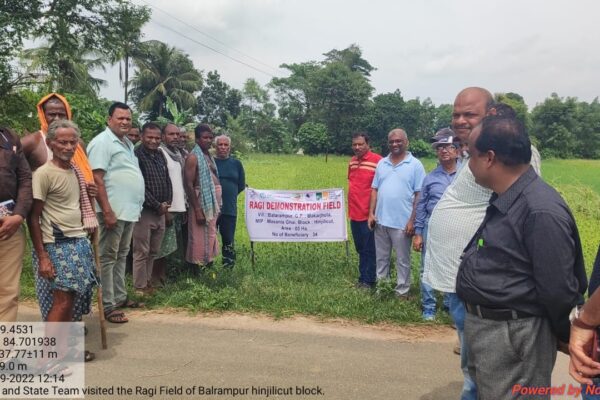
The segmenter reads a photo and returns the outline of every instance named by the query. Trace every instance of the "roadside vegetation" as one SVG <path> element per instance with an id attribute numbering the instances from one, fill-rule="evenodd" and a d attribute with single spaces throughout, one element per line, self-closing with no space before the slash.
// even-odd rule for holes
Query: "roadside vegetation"
<path id="1" fill-rule="evenodd" d="M 220 312 L 227 311 L 269 314 L 277 318 L 303 314 L 327 319 L 341 318 L 370 323 L 422 323 L 418 281 L 419 254 L 414 252 L 411 294 L 414 299 L 405 303 L 396 299 L 391 287 L 382 287 L 378 293 L 354 289 L 357 276 L 357 258 L 349 232 L 348 253 L 344 243 L 256 243 L 254 247 L 256 258 L 255 267 L 251 264 L 250 245 L 244 222 L 244 194 L 238 198 L 239 210 L 236 243 L 238 258 L 235 268 L 231 271 L 221 269 L 219 259 L 213 268 L 207 270 L 189 269 L 182 264 L 179 255 L 171 258 L 170 278 L 167 286 L 148 302 L 150 308 L 175 308 L 198 312 Z M 343 188 L 347 192 L 347 157 L 333 156 L 308 156 L 252 154 L 242 160 L 247 173 L 247 182 L 252 187 L 260 189 L 290 189 Z M 552 184 L 565 198 L 575 215 L 582 240 L 587 270 L 589 275 L 600 238 L 600 177 L 594 171 L 600 171 L 600 161 L 570 160 L 543 160 L 544 179 Z M 31 268 L 27 260 L 22 279 L 22 292 L 25 297 L 35 298 Z M 438 322 L 450 323 L 446 312 L 438 311 Z M 427 159 L 423 161 L 428 172 L 434 165 L 434 159 Z"/>

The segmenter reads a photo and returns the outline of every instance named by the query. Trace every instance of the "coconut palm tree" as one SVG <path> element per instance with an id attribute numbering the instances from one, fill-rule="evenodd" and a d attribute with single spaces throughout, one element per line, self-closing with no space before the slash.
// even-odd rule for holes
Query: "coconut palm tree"
<path id="1" fill-rule="evenodd" d="M 117 30 L 120 32 L 119 39 L 111 50 L 110 61 L 113 64 L 119 63 L 119 80 L 124 89 L 124 102 L 128 103 L 129 85 L 130 80 L 129 75 L 133 60 L 144 56 L 143 51 L 143 46 L 141 40 L 142 35 L 141 30 L 142 26 L 150 19 L 150 11 L 148 7 L 142 7 L 125 3 L 118 6 L 117 12 L 121 17 L 115 21 Z"/>
<path id="2" fill-rule="evenodd" d="M 37 74 L 39 83 L 46 86 L 46 91 L 56 91 L 82 94 L 96 97 L 99 88 L 106 85 L 106 81 L 92 76 L 92 71 L 98 69 L 105 70 L 104 64 L 100 55 L 87 49 L 79 43 L 75 42 L 70 47 L 63 44 L 51 43 L 45 46 L 24 50 L 20 57 L 25 64 L 28 72 Z"/>
<path id="3" fill-rule="evenodd" d="M 196 102 L 195 93 L 202 88 L 202 76 L 195 68 L 190 58 L 180 50 L 159 41 L 148 41 L 144 43 L 143 55 L 134 59 L 136 71 L 132 80 L 130 94 L 137 107 L 138 111 L 148 113 L 149 120 L 154 120 L 162 116 L 172 118 L 166 105 L 169 96 L 181 110 L 185 110 L 195 107 Z"/>

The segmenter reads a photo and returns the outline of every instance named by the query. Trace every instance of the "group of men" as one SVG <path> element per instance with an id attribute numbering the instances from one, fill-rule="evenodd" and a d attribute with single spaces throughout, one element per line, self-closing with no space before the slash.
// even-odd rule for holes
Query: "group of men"
<path id="1" fill-rule="evenodd" d="M 514 387 L 548 387 L 557 349 L 566 350 L 571 328 L 572 374 L 583 383 L 600 371 L 600 364 L 590 359 L 592 332 L 600 323 L 600 295 L 596 295 L 580 310 L 587 285 L 579 236 L 573 215 L 558 193 L 540 179 L 540 159 L 524 128 L 510 108 L 496 103 L 486 89 L 472 87 L 459 92 L 454 103 L 451 128 L 438 132 L 432 142 L 440 164 L 427 176 L 421 162 L 411 155 L 406 131 L 394 128 L 388 135 L 389 155 L 383 158 L 370 150 L 368 133 L 360 132 L 352 136 L 353 157 L 349 165 L 349 217 L 359 261 L 358 288 L 372 288 L 389 279 L 391 250 L 396 252 L 396 281 L 394 289 L 399 299 L 408 300 L 410 285 L 410 248 L 422 252 L 422 293 L 423 319 L 435 318 L 435 289 L 444 294 L 461 343 L 461 367 L 465 378 L 461 399 L 498 399 L 515 397 Z M 141 306 L 126 295 L 125 260 L 133 237 L 133 284 L 140 297 L 153 294 L 155 280 L 165 279 L 165 256 L 177 248 L 176 233 L 188 216 L 186 261 L 201 266 L 211 265 L 219 250 L 217 231 L 222 235 L 224 265 L 232 267 L 235 261 L 234 238 L 238 195 L 246 186 L 242 163 L 230 157 L 230 140 L 226 135 L 215 138 L 209 125 L 200 124 L 195 129 L 195 145 L 189 153 L 185 146 L 187 138 L 176 125 L 144 124 L 138 132 L 132 131 L 132 113 L 125 103 L 114 103 L 108 110 L 107 127 L 90 142 L 86 152 L 67 100 L 53 92 L 38 103 L 41 130 L 22 139 L 8 129 L 0 129 L 0 321 L 16 320 L 19 277 L 26 243 L 21 223 L 27 218 L 34 248 L 33 257 L 37 292 L 44 321 L 73 321 L 89 310 L 92 286 L 98 284 L 89 233 L 99 229 L 99 253 L 105 317 L 112 323 L 128 322 L 122 308 Z M 136 149 L 132 141 L 138 133 L 141 141 Z M 216 158 L 208 151 L 216 141 Z"/>
<path id="2" fill-rule="evenodd" d="M 454 103 L 451 128 L 438 132 L 432 141 L 440 163 L 425 179 L 422 167 L 406 150 L 408 140 L 404 131 L 395 128 L 388 135 L 389 156 L 383 159 L 369 150 L 367 134 L 360 133 L 353 135 L 352 144 L 355 155 L 349 163 L 349 212 L 354 240 L 359 257 L 359 288 L 368 288 L 389 277 L 389 258 L 391 247 L 397 252 L 397 281 L 395 289 L 399 298 L 406 299 L 410 284 L 410 237 L 415 251 L 422 251 L 421 283 L 423 318 L 429 320 L 435 317 L 435 289 L 443 293 L 460 340 L 464 384 L 460 399 L 497 399 L 519 397 L 513 386 L 550 388 L 550 379 L 558 348 L 564 351 L 569 340 L 570 312 L 582 304 L 587 283 L 580 241 L 573 215 L 560 195 L 540 178 L 540 157 L 511 107 L 495 103 L 492 95 L 486 89 L 471 87 L 459 92 Z M 593 383 L 587 378 L 600 371 L 600 364 L 589 359 L 592 329 L 600 324 L 598 295 L 587 309 L 592 310 L 593 316 L 574 313 L 571 319 L 580 339 L 572 369 L 583 383 Z M 538 398 L 550 398 L 548 391 Z M 584 335 L 576 329 L 588 329 Z"/>
<path id="3" fill-rule="evenodd" d="M 27 219 L 33 246 L 32 258 L 38 298 L 43 321 L 81 320 L 81 315 L 90 312 L 93 286 L 102 282 L 105 318 L 110 322 L 123 323 L 129 321 L 122 309 L 140 307 L 144 304 L 128 298 L 125 277 L 125 261 L 131 245 L 133 250 L 133 287 L 138 298 L 152 295 L 156 287 L 165 283 L 167 266 L 166 257 L 180 247 L 187 247 L 185 261 L 197 267 L 210 265 L 218 254 L 217 226 L 221 230 L 224 266 L 231 268 L 235 262 L 234 238 L 238 195 L 245 187 L 245 176 L 242 164 L 230 156 L 231 139 L 223 134 L 216 138 L 216 159 L 209 153 L 214 137 L 209 125 L 200 124 L 195 129 L 196 144 L 190 153 L 186 148 L 187 136 L 183 130 L 171 122 L 162 127 L 149 121 L 137 132 L 132 127 L 132 111 L 125 103 L 116 102 L 109 107 L 106 129 L 92 139 L 86 149 L 78 126 L 71 121 L 71 110 L 66 98 L 56 93 L 51 93 L 40 100 L 38 108 L 41 130 L 21 138 L 8 129 L 2 129 L 0 139 L 2 147 L 0 205 L 0 265 L 3 281 L 0 287 L 0 321 L 16 321 L 19 280 L 25 248 L 25 239 L 21 223 Z M 98 230 L 99 278 L 96 272 L 91 234 Z M 180 239 L 187 221 L 187 244 Z M 130 139 L 140 140 L 136 147 Z"/>

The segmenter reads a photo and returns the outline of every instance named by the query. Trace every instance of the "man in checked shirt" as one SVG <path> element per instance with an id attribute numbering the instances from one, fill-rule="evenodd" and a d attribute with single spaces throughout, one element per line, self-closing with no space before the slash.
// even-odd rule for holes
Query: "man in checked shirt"
<path id="1" fill-rule="evenodd" d="M 143 296 L 151 295 L 153 291 L 151 283 L 153 264 L 160 250 L 165 230 L 165 216 L 171 204 L 172 198 L 172 188 L 165 157 L 159 149 L 161 138 L 161 127 L 149 121 L 142 127 L 141 138 L 141 145 L 135 151 L 144 180 L 145 186 L 145 197 L 142 211 L 139 221 L 135 224 L 133 232 L 133 282 L 137 294 Z"/>

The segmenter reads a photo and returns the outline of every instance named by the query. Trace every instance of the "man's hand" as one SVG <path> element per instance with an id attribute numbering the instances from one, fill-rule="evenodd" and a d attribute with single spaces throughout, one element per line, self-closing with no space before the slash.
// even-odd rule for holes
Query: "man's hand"
<path id="1" fill-rule="evenodd" d="M 110 211 L 103 214 L 104 220 L 104 225 L 106 229 L 110 230 L 115 228 L 117 224 L 117 220 L 116 216 L 112 210 L 110 210 Z"/>
<path id="2" fill-rule="evenodd" d="M 412 243 L 413 249 L 414 251 L 421 252 L 423 245 L 423 238 L 421 235 L 417 234 L 414 235 Z"/>
<path id="3" fill-rule="evenodd" d="M 39 276 L 45 279 L 51 280 L 55 278 L 56 273 L 54 268 L 47 254 L 43 254 L 45 255 L 40 255 L 39 259 L 39 263 L 38 272 Z"/>
<path id="4" fill-rule="evenodd" d="M 169 208 L 170 208 L 170 204 L 164 202 L 160 204 L 158 212 L 158 215 L 163 215 L 167 213 Z"/>
<path id="5" fill-rule="evenodd" d="M 0 241 L 8 239 L 13 236 L 23 221 L 23 216 L 16 214 L 11 216 L 0 217 Z"/>
<path id="6" fill-rule="evenodd" d="M 196 219 L 196 223 L 199 225 L 205 225 L 207 221 L 206 220 L 205 216 L 202 210 L 198 208 L 199 209 L 195 209 L 194 212 Z"/>
<path id="7" fill-rule="evenodd" d="M 374 229 L 377 222 L 376 216 L 374 214 L 370 214 L 368 218 L 368 226 L 370 230 L 372 230 Z"/>
<path id="8" fill-rule="evenodd" d="M 414 220 L 410 219 L 409 220 L 404 230 L 405 235 L 409 237 L 411 237 L 414 235 L 415 231 L 414 224 Z"/>
<path id="9" fill-rule="evenodd" d="M 594 330 L 580 328 L 576 326 L 571 326 L 569 346 L 570 359 L 569 372 L 572 377 L 579 383 L 594 384 L 589 378 L 600 374 L 600 363 L 594 361 L 589 357 L 592 353 L 592 346 L 597 344 L 593 343 L 594 335 Z"/>
<path id="10" fill-rule="evenodd" d="M 167 212 L 165 215 L 165 224 L 168 228 L 169 227 L 172 225 L 174 217 L 172 213 Z"/>
<path id="11" fill-rule="evenodd" d="M 98 189 L 96 184 L 92 182 L 88 182 L 90 183 L 87 183 L 87 188 L 88 196 L 92 198 L 94 198 L 96 197 L 98 193 Z"/>

